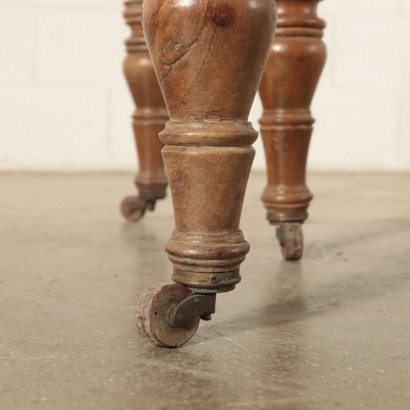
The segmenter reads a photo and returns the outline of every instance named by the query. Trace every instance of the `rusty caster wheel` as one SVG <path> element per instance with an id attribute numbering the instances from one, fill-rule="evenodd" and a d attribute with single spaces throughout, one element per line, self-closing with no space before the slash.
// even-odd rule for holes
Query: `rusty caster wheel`
<path id="1" fill-rule="evenodd" d="M 283 258 L 288 261 L 296 261 L 301 259 L 303 254 L 303 233 L 301 224 L 297 223 L 285 223 L 279 225 L 276 229 L 276 234 L 280 244 L 282 252 Z"/>
<path id="2" fill-rule="evenodd" d="M 211 315 L 215 310 L 215 295 L 203 295 L 193 294 L 189 289 L 182 285 L 178 284 L 166 284 L 151 288 L 146 290 L 140 297 L 136 314 L 137 325 L 142 335 L 148 338 L 155 344 L 159 346 L 173 348 L 179 347 L 188 342 L 195 334 L 200 322 L 201 317 L 205 320 L 209 320 Z"/>
<path id="3" fill-rule="evenodd" d="M 136 222 L 140 220 L 144 215 L 147 210 L 153 210 L 155 206 L 155 202 L 150 202 L 140 198 L 139 196 L 128 196 L 122 201 L 120 207 L 121 213 L 126 220 L 132 222 Z"/>

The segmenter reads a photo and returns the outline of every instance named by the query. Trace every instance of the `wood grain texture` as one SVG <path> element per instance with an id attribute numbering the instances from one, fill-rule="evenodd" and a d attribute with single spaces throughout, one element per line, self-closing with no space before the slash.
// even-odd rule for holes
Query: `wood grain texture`
<path id="1" fill-rule="evenodd" d="M 125 1 L 124 17 L 131 30 L 131 35 L 126 41 L 126 45 L 128 54 L 124 62 L 124 71 L 136 108 L 133 118 L 133 127 L 139 162 L 139 171 L 135 179 L 136 186 L 138 187 L 140 200 L 151 202 L 164 197 L 167 184 L 167 180 L 161 155 L 162 144 L 157 135 L 163 130 L 168 119 L 168 115 L 144 38 L 141 25 L 141 14 L 142 0 Z"/>
<path id="2" fill-rule="evenodd" d="M 317 7 L 319 0 L 277 0 L 278 10 L 278 25 L 259 89 L 264 109 L 263 116 L 260 122 L 267 164 L 268 184 L 263 193 L 262 199 L 266 208 L 269 221 L 274 224 L 289 222 L 302 223 L 307 217 L 307 210 L 312 196 L 306 184 L 306 165 L 310 139 L 312 134 L 314 119 L 311 114 L 310 107 L 326 58 L 326 49 L 322 39 L 325 22 L 317 17 Z"/>
<path id="3" fill-rule="evenodd" d="M 167 105 L 170 120 L 160 136 L 165 145 L 163 155 L 172 194 L 175 216 L 175 229 L 165 248 L 174 267 L 173 281 L 206 292 L 218 292 L 230 290 L 240 281 L 239 267 L 249 249 L 249 245 L 245 240 L 239 226 L 245 189 L 254 155 L 251 145 L 258 135 L 247 120 L 258 86 L 271 42 L 276 20 L 276 8 L 273 0 L 238 0 L 234 1 L 212 0 L 145 0 L 143 7 L 143 28 L 159 82 Z"/>

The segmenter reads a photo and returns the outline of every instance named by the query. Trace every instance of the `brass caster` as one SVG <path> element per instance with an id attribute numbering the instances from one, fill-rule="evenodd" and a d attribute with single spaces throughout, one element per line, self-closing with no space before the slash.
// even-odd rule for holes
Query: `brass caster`
<path id="1" fill-rule="evenodd" d="M 215 308 L 216 294 L 193 294 L 191 290 L 180 284 L 165 284 L 148 289 L 143 293 L 139 300 L 136 317 L 138 327 L 143 336 L 147 337 L 155 344 L 163 347 L 174 348 L 182 346 L 190 340 L 195 334 L 201 319 L 206 320 L 211 320 L 211 314 L 215 312 Z"/>
<path id="2" fill-rule="evenodd" d="M 132 222 L 136 222 L 140 220 L 144 215 L 147 210 L 153 210 L 155 206 L 155 202 L 145 201 L 147 200 L 142 199 L 138 196 L 128 196 L 122 201 L 120 207 L 121 213 L 126 220 Z"/>
<path id="3" fill-rule="evenodd" d="M 301 259 L 303 255 L 303 233 L 301 224 L 297 223 L 284 223 L 279 225 L 276 229 L 276 235 L 279 241 L 281 247 L 283 258 L 287 261 L 296 261 Z"/>

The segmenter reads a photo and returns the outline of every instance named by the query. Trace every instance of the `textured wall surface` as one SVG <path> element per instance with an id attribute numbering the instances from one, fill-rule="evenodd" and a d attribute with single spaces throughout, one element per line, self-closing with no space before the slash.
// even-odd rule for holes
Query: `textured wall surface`
<path id="1" fill-rule="evenodd" d="M 122 75 L 121 64 L 125 52 L 123 42 L 129 31 L 122 20 L 122 5 L 120 0 L 0 0 L 0 169 L 133 169 L 136 162 L 130 124 L 130 115 L 134 109 Z M 320 16 L 328 21 L 325 39 L 328 48 L 329 58 L 313 106 L 313 112 L 317 120 L 310 153 L 309 169 L 380 170 L 410 170 L 410 0 L 326 0 L 320 6 Z M 262 146 L 258 141 L 255 168 L 264 169 L 264 160 Z M 261 108 L 257 98 L 251 115 L 256 127 Z"/>

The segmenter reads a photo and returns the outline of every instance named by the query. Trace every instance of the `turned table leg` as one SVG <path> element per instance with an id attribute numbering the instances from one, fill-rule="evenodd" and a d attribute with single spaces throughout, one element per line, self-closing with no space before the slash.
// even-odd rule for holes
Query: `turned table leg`
<path id="1" fill-rule="evenodd" d="M 171 118 L 160 137 L 165 144 L 163 155 L 171 190 L 175 216 L 175 229 L 165 248 L 173 265 L 173 280 L 177 283 L 149 290 L 141 297 L 137 320 L 140 330 L 158 345 L 173 347 L 180 346 L 193 336 L 199 324 L 200 318 L 208 320 L 214 311 L 216 293 L 231 291 L 240 280 L 239 267 L 250 248 L 239 228 L 243 200 L 254 153 L 251 145 L 258 135 L 247 119 L 254 98 L 272 39 L 276 15 L 274 0 L 145 0 L 143 8 L 143 25 L 145 35 Z"/>
<path id="2" fill-rule="evenodd" d="M 153 210 L 157 199 L 164 198 L 167 184 L 167 180 L 161 155 L 163 145 L 158 136 L 165 127 L 168 116 L 166 108 L 144 38 L 141 25 L 141 14 L 142 0 L 125 1 L 125 8 L 124 17 L 132 32 L 131 36 L 126 42 L 128 54 L 124 62 L 124 71 L 136 108 L 133 118 L 133 127 L 139 162 L 139 172 L 134 180 L 140 195 L 127 197 L 121 202 L 121 211 L 126 220 L 137 221 L 143 216 L 146 210 Z"/>
<path id="3" fill-rule="evenodd" d="M 297 260 L 302 257 L 303 247 L 302 224 L 308 216 L 307 211 L 312 196 L 305 182 L 307 156 L 314 120 L 310 112 L 310 105 L 325 62 L 326 54 L 325 44 L 321 41 L 325 22 L 317 17 L 316 11 L 319 0 L 277 0 L 278 10 L 278 24 L 259 89 L 264 109 L 263 116 L 260 122 L 268 170 L 268 184 L 262 195 L 262 200 L 267 210 L 267 218 L 271 224 L 277 225 L 277 234 L 285 260 Z"/>

